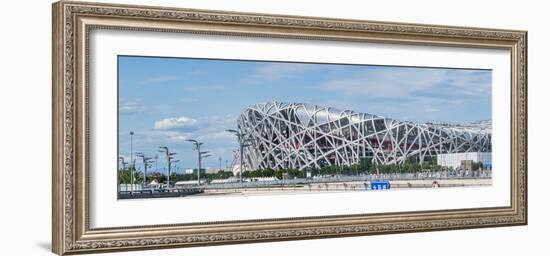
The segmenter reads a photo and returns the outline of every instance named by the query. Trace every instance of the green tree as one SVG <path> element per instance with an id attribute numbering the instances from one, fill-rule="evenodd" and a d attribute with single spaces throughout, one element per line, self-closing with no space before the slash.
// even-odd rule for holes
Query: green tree
<path id="1" fill-rule="evenodd" d="M 266 168 L 268 169 L 261 170 L 262 176 L 263 177 L 271 177 L 275 176 L 275 170 L 274 170 L 270 168 Z"/>
<path id="2" fill-rule="evenodd" d="M 120 169 L 118 172 L 118 176 L 119 184 L 131 184 L 132 177 L 132 173 L 130 168 L 126 168 L 128 169 Z M 142 183 L 143 179 L 143 175 L 141 171 L 136 171 L 135 168 L 133 173 L 134 175 L 134 184 L 138 184 Z"/>
<path id="3" fill-rule="evenodd" d="M 288 173 L 289 178 L 303 178 L 305 177 L 304 172 L 301 171 L 296 169 L 288 169 L 287 168 L 286 173 Z"/>
<path id="4" fill-rule="evenodd" d="M 481 162 L 476 162 L 472 163 L 472 170 L 478 171 L 476 170 L 482 170 L 483 168 L 483 163 Z"/>
<path id="5" fill-rule="evenodd" d="M 275 172 L 275 176 L 278 178 L 276 179 L 281 179 L 283 178 L 283 174 L 286 173 L 282 170 L 278 170 L 276 171 Z"/>

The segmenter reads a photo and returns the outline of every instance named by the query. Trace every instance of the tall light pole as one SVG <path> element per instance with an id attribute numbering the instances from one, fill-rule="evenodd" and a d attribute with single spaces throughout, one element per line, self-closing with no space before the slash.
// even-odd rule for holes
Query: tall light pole
<path id="1" fill-rule="evenodd" d="M 205 144 L 203 143 L 193 139 L 189 139 L 186 141 L 193 143 L 195 146 L 195 150 L 197 151 L 198 159 L 198 164 L 197 179 L 197 183 L 200 187 L 200 174 L 202 166 L 201 161 L 202 163 L 202 158 L 203 158 L 205 153 L 206 154 L 210 151 L 201 151 L 201 145 Z"/>
<path id="2" fill-rule="evenodd" d="M 131 164 L 130 162 L 130 166 L 132 166 L 131 177 L 131 190 L 132 194 L 134 190 L 134 185 L 135 179 L 134 175 L 135 175 L 134 171 L 133 171 L 135 168 L 136 159 L 134 159 L 133 159 Z"/>
<path id="3" fill-rule="evenodd" d="M 135 166 L 134 165 L 135 163 L 133 159 L 133 138 L 134 132 L 132 131 L 130 131 L 131 143 L 131 148 L 130 161 L 131 164 L 130 169 L 131 189 L 131 193 L 133 193 L 134 189 L 134 170 Z"/>
<path id="4" fill-rule="evenodd" d="M 235 134 L 238 140 L 239 146 L 240 160 L 240 164 L 239 179 L 242 186 L 242 174 L 244 169 L 243 168 L 244 164 L 243 163 L 244 152 L 244 148 L 250 146 L 250 144 L 246 144 L 246 142 L 249 140 L 245 139 L 245 134 L 244 134 L 239 131 L 231 129 L 225 131 Z"/>
<path id="5" fill-rule="evenodd" d="M 157 153 L 154 158 L 155 160 L 154 159 L 155 163 L 155 172 L 158 172 L 158 161 L 159 157 Z"/>
<path id="6" fill-rule="evenodd" d="M 152 159 L 151 157 L 147 157 L 142 153 L 136 153 L 137 156 L 142 158 L 142 161 L 144 166 L 144 170 L 142 186 L 142 190 L 144 189 L 146 185 L 147 169 L 150 165 L 152 163 L 151 159 Z"/>
<path id="7" fill-rule="evenodd" d="M 203 153 L 202 151 L 201 158 L 201 163 L 203 159 L 209 157 L 213 155 L 208 153 L 210 151 L 204 151 Z"/>
<path id="8" fill-rule="evenodd" d="M 173 162 L 177 162 L 177 160 L 174 161 L 173 159 L 174 157 L 172 156 L 176 155 L 176 153 L 170 152 L 168 147 L 164 146 L 160 146 L 159 148 L 160 148 L 159 152 L 164 153 L 165 153 L 167 164 L 168 169 L 167 184 L 169 190 L 170 188 L 170 183 L 171 169 L 171 165 Z"/>
<path id="9" fill-rule="evenodd" d="M 122 169 L 125 170 L 126 168 L 126 164 L 129 164 L 126 162 L 125 161 L 124 157 L 119 157 L 119 159 L 122 165 Z"/>
<path id="10" fill-rule="evenodd" d="M 174 160 L 173 157 L 170 163 L 170 164 L 174 164 L 174 167 L 173 170 L 174 168 L 176 173 L 178 171 L 177 164 L 174 163 L 176 163 L 180 161 L 181 160 Z M 172 174 L 174 172 L 174 170 L 173 172 L 171 167 L 170 169 Z M 173 181 L 175 185 L 176 181 L 176 180 Z"/>
<path id="11" fill-rule="evenodd" d="M 219 162 L 219 171 L 223 170 L 222 169 L 222 157 L 221 156 L 218 158 Z"/>
<path id="12" fill-rule="evenodd" d="M 127 162 L 126 163 L 124 157 L 120 156 L 122 157 L 119 157 L 119 159 L 122 165 L 122 171 L 125 171 L 126 170 L 126 166 Z M 121 173 L 117 174 L 117 192 L 120 192 L 120 174 Z"/>

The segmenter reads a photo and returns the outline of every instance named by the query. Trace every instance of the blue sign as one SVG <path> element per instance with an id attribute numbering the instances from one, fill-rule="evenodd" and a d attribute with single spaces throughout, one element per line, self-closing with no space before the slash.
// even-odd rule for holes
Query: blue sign
<path id="1" fill-rule="evenodd" d="M 389 181 L 373 181 L 369 184 L 371 185 L 370 189 L 373 190 L 386 190 L 390 189 L 390 185 Z"/>

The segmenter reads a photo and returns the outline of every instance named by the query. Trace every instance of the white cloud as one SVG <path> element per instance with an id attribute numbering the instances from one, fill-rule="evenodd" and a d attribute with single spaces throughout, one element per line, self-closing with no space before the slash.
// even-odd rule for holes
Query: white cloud
<path id="1" fill-rule="evenodd" d="M 320 85 L 319 89 L 342 95 L 347 100 L 325 100 L 317 103 L 342 109 L 348 109 L 370 113 L 397 119 L 407 119 L 415 121 L 432 120 L 444 120 L 455 114 L 457 110 L 490 100 L 491 84 L 490 71 L 470 70 L 428 69 L 398 68 L 396 69 L 377 69 L 359 73 L 346 77 L 332 80 Z"/>
<path id="2" fill-rule="evenodd" d="M 144 111 L 145 111 L 145 106 L 143 106 L 139 100 L 131 100 L 121 99 L 120 103 L 119 104 L 119 112 L 122 114 L 129 114 L 140 113 Z"/>
<path id="3" fill-rule="evenodd" d="M 208 91 L 217 90 L 221 90 L 225 89 L 225 86 L 221 85 L 201 85 L 197 86 L 193 85 L 194 86 L 184 86 L 183 89 L 189 92 L 193 92 Z"/>
<path id="4" fill-rule="evenodd" d="M 453 87 L 461 91 L 463 94 L 473 96 L 483 94 L 490 94 L 491 90 L 491 77 L 487 75 L 487 71 L 473 70 L 463 70 L 459 72 L 454 72 L 452 76 L 447 76 L 447 83 Z"/>
<path id="5" fill-rule="evenodd" d="M 299 63 L 291 63 L 293 64 L 285 63 L 270 63 L 268 64 L 264 64 L 259 66 L 248 78 L 254 80 L 275 80 L 287 78 L 299 74 L 315 70 L 319 68 L 318 65 Z"/>
<path id="6" fill-rule="evenodd" d="M 201 119 L 201 123 L 203 123 L 207 124 L 211 127 L 222 129 L 222 128 L 225 129 L 234 128 L 234 126 L 236 126 L 238 115 L 232 114 L 227 114 L 222 116 L 216 115 L 205 117 Z"/>
<path id="7" fill-rule="evenodd" d="M 190 168 L 194 166 L 196 153 L 193 149 L 193 145 L 186 140 L 190 139 L 196 139 L 204 143 L 203 150 L 208 150 L 215 156 L 207 159 L 203 162 L 206 166 L 218 166 L 218 157 L 222 157 L 225 166 L 225 160 L 232 161 L 233 157 L 233 150 L 238 147 L 236 137 L 231 133 L 224 131 L 235 128 L 237 115 L 233 114 L 226 115 L 196 117 L 182 116 L 162 119 L 154 123 L 154 129 L 134 130 L 133 145 L 134 152 L 143 152 L 147 155 L 154 156 L 157 152 L 158 146 L 168 146 L 170 150 L 176 153 L 177 159 L 181 159 L 181 165 Z M 126 132 L 119 134 L 124 139 L 120 147 L 121 154 L 128 155 L 130 150 L 129 134 Z"/>
<path id="8" fill-rule="evenodd" d="M 163 136 L 166 140 L 170 142 L 174 142 L 179 143 L 184 142 L 188 139 L 190 139 L 190 138 L 189 134 L 185 133 L 176 132 L 170 131 L 168 131 L 164 133 Z"/>
<path id="9" fill-rule="evenodd" d="M 231 129 L 235 129 L 236 125 L 237 115 L 229 114 L 224 116 L 213 116 L 201 118 L 199 121 L 200 127 L 201 128 L 194 133 L 195 137 L 209 145 L 224 146 L 228 146 L 232 148 L 235 146 L 236 140 L 235 136 L 231 133 L 230 133 L 225 130 Z"/>
<path id="10" fill-rule="evenodd" d="M 196 98 L 182 98 L 178 101 L 185 103 L 191 103 L 198 102 L 198 99 Z"/>
<path id="11" fill-rule="evenodd" d="M 405 68 L 397 69 L 380 69 L 358 74 L 348 78 L 331 80 L 321 85 L 321 90 L 340 92 L 347 96 L 366 97 L 373 99 L 381 98 L 384 99 L 398 99 L 409 100 L 412 98 L 428 98 L 441 99 L 443 95 L 447 99 L 455 97 L 484 95 L 490 92 L 491 84 L 485 71 L 469 70 L 427 69 Z"/>
<path id="12" fill-rule="evenodd" d="M 426 89 L 430 87 L 435 83 L 445 80 L 445 74 L 437 70 L 426 70 L 418 73 L 418 69 L 400 69 L 398 72 L 393 69 L 381 69 L 364 73 L 360 73 L 354 76 L 348 78 L 332 80 L 321 85 L 321 89 L 331 91 L 338 91 L 350 96 L 368 96 L 372 98 L 389 98 L 406 97 L 412 92 L 418 90 Z"/>
<path id="13" fill-rule="evenodd" d="M 163 76 L 151 77 L 143 79 L 142 81 L 137 84 L 141 85 L 155 84 L 172 81 L 177 81 L 178 79 L 178 77 L 169 75 L 167 75 Z"/>
<path id="14" fill-rule="evenodd" d="M 155 122 L 154 127 L 155 130 L 169 130 L 174 129 L 191 128 L 195 128 L 196 124 L 197 124 L 197 120 L 183 116 L 180 117 L 168 118 L 160 120 Z"/>
<path id="15" fill-rule="evenodd" d="M 172 107 L 171 105 L 155 105 L 151 107 L 151 109 L 157 111 L 161 112 L 162 111 L 167 111 L 173 108 Z"/>
<path id="16" fill-rule="evenodd" d="M 217 145 L 228 144 L 232 144 L 237 141 L 235 135 L 231 133 L 224 130 L 220 131 L 219 131 L 206 134 L 203 135 L 198 137 L 199 140 L 203 140 L 208 141 L 212 144 Z"/>

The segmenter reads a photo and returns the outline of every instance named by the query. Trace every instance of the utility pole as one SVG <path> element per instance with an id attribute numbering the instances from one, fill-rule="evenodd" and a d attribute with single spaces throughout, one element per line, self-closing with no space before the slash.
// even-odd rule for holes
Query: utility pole
<path id="1" fill-rule="evenodd" d="M 239 181 L 242 187 L 242 174 L 244 170 L 244 164 L 243 160 L 244 154 L 244 148 L 249 146 L 251 145 L 247 143 L 249 139 L 245 139 L 245 134 L 244 134 L 239 131 L 231 129 L 225 131 L 235 134 L 238 140 L 239 145 L 240 161 Z"/>
<path id="2" fill-rule="evenodd" d="M 222 157 L 221 156 L 218 158 L 219 162 L 219 171 L 223 170 L 222 169 Z"/>

